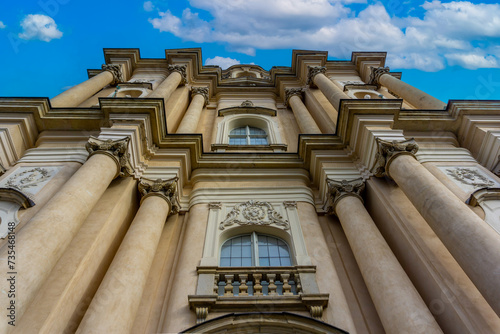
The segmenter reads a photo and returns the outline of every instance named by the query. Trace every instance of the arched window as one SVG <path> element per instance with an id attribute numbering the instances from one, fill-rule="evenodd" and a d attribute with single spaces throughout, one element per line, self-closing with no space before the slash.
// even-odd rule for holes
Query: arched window
<path id="1" fill-rule="evenodd" d="M 291 266 L 292 264 L 288 245 L 282 240 L 273 236 L 266 235 L 253 232 L 252 234 L 242 235 L 234 237 L 228 240 L 222 245 L 220 259 L 220 267 L 226 267 L 255 266 Z"/>
<path id="2" fill-rule="evenodd" d="M 239 127 L 234 129 L 230 131 L 229 138 L 229 145 L 268 145 L 267 134 L 264 130 L 256 127 L 252 127 L 247 125 L 248 126 Z"/>

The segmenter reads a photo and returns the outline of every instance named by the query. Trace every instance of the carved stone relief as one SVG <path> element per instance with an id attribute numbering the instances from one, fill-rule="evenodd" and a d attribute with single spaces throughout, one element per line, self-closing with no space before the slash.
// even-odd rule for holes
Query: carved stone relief
<path id="1" fill-rule="evenodd" d="M 459 186 L 463 190 L 468 193 L 483 188 L 500 187 L 500 183 L 497 182 L 488 177 L 487 175 L 478 168 L 474 167 L 446 167 L 440 166 L 438 168 Z"/>
<path id="2" fill-rule="evenodd" d="M 24 166 L 20 167 L 6 178 L 0 182 L 0 187 L 5 188 L 10 188 L 18 190 L 30 196 L 33 196 L 41 190 L 59 170 L 61 167 L 28 167 Z"/>
<path id="3" fill-rule="evenodd" d="M 267 202 L 255 201 L 251 200 L 237 205 L 227 214 L 226 219 L 219 224 L 219 229 L 224 230 L 225 228 L 234 224 L 243 225 L 271 225 L 271 224 L 279 226 L 286 230 L 289 229 L 289 222 L 283 218 L 281 214 L 276 211 L 271 204 Z"/>

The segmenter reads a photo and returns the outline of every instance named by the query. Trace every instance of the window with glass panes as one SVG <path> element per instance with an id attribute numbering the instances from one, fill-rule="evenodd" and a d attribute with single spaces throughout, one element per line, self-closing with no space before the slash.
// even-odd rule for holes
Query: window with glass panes
<path id="1" fill-rule="evenodd" d="M 236 128 L 230 131 L 229 138 L 229 145 L 268 145 L 267 134 L 265 131 L 259 128 L 247 126 Z"/>
<path id="2" fill-rule="evenodd" d="M 256 266 L 292 266 L 288 245 L 281 239 L 271 236 L 255 233 L 238 236 L 228 240 L 222 245 L 220 259 L 220 266 L 225 267 Z"/>

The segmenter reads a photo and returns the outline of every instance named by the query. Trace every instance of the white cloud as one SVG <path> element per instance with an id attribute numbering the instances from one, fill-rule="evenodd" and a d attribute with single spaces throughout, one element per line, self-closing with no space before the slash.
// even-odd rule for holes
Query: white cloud
<path id="1" fill-rule="evenodd" d="M 62 37 L 63 33 L 59 31 L 55 22 L 51 17 L 45 15 L 37 14 L 30 14 L 25 17 L 21 23 L 21 27 L 23 28 L 23 32 L 19 34 L 19 38 L 29 40 L 38 39 L 47 42 L 51 41 L 53 39 L 58 39 Z"/>
<path id="2" fill-rule="evenodd" d="M 495 68 L 499 67 L 498 59 L 491 55 L 485 55 L 478 53 L 467 53 L 463 54 L 444 54 L 450 65 L 457 65 L 465 68 L 474 70 L 478 68 Z"/>
<path id="3" fill-rule="evenodd" d="M 215 56 L 214 58 L 207 58 L 205 62 L 205 65 L 217 65 L 221 67 L 222 69 L 226 69 L 234 65 L 240 64 L 239 60 L 226 57 Z"/>
<path id="4" fill-rule="evenodd" d="M 152 12 L 155 7 L 153 3 L 151 2 L 153 1 L 145 1 L 143 5 L 143 9 L 146 11 L 150 12 L 151 10 Z"/>
<path id="5" fill-rule="evenodd" d="M 4 29 L 6 26 L 1 20 L 0 23 L 0 29 Z"/>
<path id="6" fill-rule="evenodd" d="M 389 66 L 401 68 L 415 68 L 428 71 L 438 71 L 448 64 L 472 68 L 500 66 L 500 62 L 494 39 L 500 37 L 500 4 L 474 4 L 463 1 L 453 1 L 445 4 L 439 1 L 425 2 L 422 6 L 424 13 L 423 18 L 413 17 L 399 18 L 390 16 L 384 6 L 380 3 L 365 5 L 363 10 L 355 12 L 349 7 L 349 3 L 362 3 L 363 0 L 259 0 L 248 1 L 238 0 L 229 2 L 225 0 L 190 0 L 191 8 L 186 8 L 179 18 L 168 11 L 159 13 L 160 17 L 149 19 L 153 26 L 161 31 L 169 32 L 185 40 L 199 43 L 208 42 L 222 43 L 231 51 L 254 56 L 257 49 L 273 49 L 286 48 L 327 50 L 330 56 L 349 60 L 352 51 L 388 51 Z M 199 10 L 206 11 L 211 15 L 211 19 L 202 19 L 198 14 Z M 478 42 L 484 50 L 484 55 L 475 51 Z"/>

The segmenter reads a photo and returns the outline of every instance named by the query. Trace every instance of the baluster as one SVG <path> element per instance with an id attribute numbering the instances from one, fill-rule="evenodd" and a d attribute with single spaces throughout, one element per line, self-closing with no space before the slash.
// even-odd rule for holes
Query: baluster
<path id="1" fill-rule="evenodd" d="M 263 295 L 262 290 L 261 280 L 262 278 L 262 274 L 253 274 L 254 280 L 254 293 L 253 291 L 254 296 L 259 296 Z"/>
<path id="2" fill-rule="evenodd" d="M 296 285 L 296 291 L 298 295 L 302 294 L 302 288 L 300 280 L 300 275 L 296 274 L 295 273 L 294 277 Z"/>
<path id="3" fill-rule="evenodd" d="M 268 288 L 268 295 L 276 295 L 277 293 L 276 288 L 277 290 L 277 287 L 275 283 L 276 274 L 267 274 L 268 282 L 269 283 Z"/>
<path id="4" fill-rule="evenodd" d="M 219 296 L 219 286 L 221 279 L 221 278 L 219 274 L 215 274 L 214 279 L 214 289 L 215 295 Z"/>
<path id="5" fill-rule="evenodd" d="M 226 285 L 224 288 L 224 292 L 225 290 L 224 296 L 232 297 L 234 295 L 233 292 L 233 287 L 232 283 L 234 278 L 234 275 L 227 275 L 226 273 L 225 277 L 226 281 Z"/>
<path id="6" fill-rule="evenodd" d="M 292 295 L 291 289 L 291 285 L 289 284 L 289 280 L 290 274 L 281 274 L 281 276 L 283 284 L 283 295 Z"/>
<path id="7" fill-rule="evenodd" d="M 239 288 L 239 296 L 248 296 L 248 289 L 247 282 L 248 274 L 239 274 L 240 285 Z"/>

